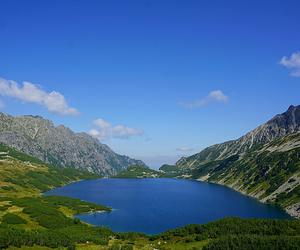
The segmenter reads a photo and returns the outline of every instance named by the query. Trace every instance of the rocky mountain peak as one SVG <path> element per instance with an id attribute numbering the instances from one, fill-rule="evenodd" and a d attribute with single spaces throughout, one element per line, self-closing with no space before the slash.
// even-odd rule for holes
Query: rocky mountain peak
<path id="1" fill-rule="evenodd" d="M 39 116 L 20 116 L 14 117 L 0 112 L 0 143 L 13 147 L 23 152 L 39 158 L 41 160 L 58 166 L 78 168 L 105 175 L 109 175 L 114 174 L 132 165 L 146 165 L 141 161 L 132 159 L 127 156 L 123 156 L 115 153 L 106 145 L 102 144 L 96 139 L 85 133 L 75 133 L 70 129 L 62 125 L 56 127 L 52 121 L 43 118 Z"/>
<path id="2" fill-rule="evenodd" d="M 290 105 L 287 111 L 288 112 L 289 112 L 295 109 L 299 108 L 300 104 L 299 106 Z"/>
<path id="3" fill-rule="evenodd" d="M 291 105 L 286 112 L 277 115 L 265 123 L 259 126 L 238 139 L 211 146 L 205 149 L 199 153 L 191 156 L 184 160 L 180 160 L 175 164 L 179 166 L 184 166 L 193 167 L 196 165 L 203 164 L 209 161 L 214 160 L 221 160 L 236 154 L 242 154 L 254 146 L 260 144 L 265 144 L 277 138 L 283 137 L 283 136 L 300 131 L 300 105 L 296 106 Z"/>

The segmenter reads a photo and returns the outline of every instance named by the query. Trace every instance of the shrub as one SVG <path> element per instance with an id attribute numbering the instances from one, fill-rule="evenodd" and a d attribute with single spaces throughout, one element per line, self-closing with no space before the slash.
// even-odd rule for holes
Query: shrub
<path id="1" fill-rule="evenodd" d="M 2 219 L 2 222 L 8 224 L 27 224 L 27 221 L 22 218 L 19 216 L 15 214 L 9 213 L 8 213 L 4 215 Z"/>
<path id="2" fill-rule="evenodd" d="M 14 187 L 10 186 L 2 186 L 1 188 L 6 191 L 13 191 L 16 189 Z"/>

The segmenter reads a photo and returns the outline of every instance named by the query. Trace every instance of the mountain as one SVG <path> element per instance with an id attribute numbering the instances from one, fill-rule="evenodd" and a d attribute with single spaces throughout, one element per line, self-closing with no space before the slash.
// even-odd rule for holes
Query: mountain
<path id="1" fill-rule="evenodd" d="M 45 162 L 58 166 L 87 170 L 94 173 L 105 175 L 113 175 L 131 165 L 146 165 L 141 161 L 132 159 L 127 156 L 117 154 L 110 149 L 107 145 L 102 144 L 96 139 L 85 133 L 75 133 L 68 128 L 62 125 L 56 126 L 50 121 L 38 116 L 30 116 L 30 115 L 14 117 L 0 112 L 0 142 L 19 150 L 20 151 L 33 156 Z"/>
<path id="2" fill-rule="evenodd" d="M 74 215 L 90 213 L 108 212 L 113 209 L 106 206 L 68 197 L 47 195 L 42 195 L 42 193 L 52 188 L 61 186 L 77 180 L 99 178 L 96 174 L 71 168 L 55 167 L 44 163 L 40 160 L 4 145 L 0 144 L 0 249 L 101 249 L 105 250 L 122 249 L 199 249 L 207 250 L 220 249 L 253 249 L 253 245 L 257 249 L 300 249 L 300 220 L 250 219 L 228 218 L 200 225 L 195 224 L 170 230 L 158 235 L 147 235 L 139 233 L 114 233 L 109 228 L 92 226 L 82 222 Z M 162 168 L 166 171 L 175 171 L 176 167 L 166 165 Z M 144 172 L 145 168 L 141 166 L 135 166 L 128 169 L 142 170 Z M 282 143 L 281 149 L 286 148 L 286 144 Z M 275 144 L 269 146 L 273 148 Z"/>
<path id="3" fill-rule="evenodd" d="M 55 187 L 63 186 L 72 182 L 87 179 L 94 179 L 99 178 L 99 175 L 91 173 L 87 171 L 81 171 L 76 169 L 68 168 L 55 167 L 45 163 L 38 159 L 18 151 L 0 143 L 0 198 L 7 197 L 18 197 L 16 198 L 31 196 L 37 196 L 41 193 L 49 190 Z"/>
<path id="4" fill-rule="evenodd" d="M 192 178 L 216 183 L 228 186 L 238 191 L 256 198 L 264 202 L 276 203 L 286 209 L 287 212 L 296 217 L 300 217 L 300 106 L 290 106 L 287 111 L 276 116 L 267 122 L 238 139 L 215 145 L 207 148 L 197 154 L 179 160 L 173 169 L 177 171 L 177 176 Z M 164 170 L 167 174 L 168 169 Z"/>
<path id="5" fill-rule="evenodd" d="M 242 154 L 246 152 L 257 145 L 265 144 L 275 139 L 295 132 L 300 131 L 300 105 L 298 106 L 290 106 L 286 112 L 277 115 L 273 118 L 267 122 L 261 125 L 238 139 L 211 146 L 201 151 L 201 152 L 186 158 L 184 157 L 179 160 L 176 164 L 176 166 L 186 168 L 192 168 L 208 162 L 212 160 L 221 160 L 233 155 Z"/>
<path id="6" fill-rule="evenodd" d="M 148 167 L 142 166 L 134 165 L 127 168 L 127 169 L 122 171 L 113 177 L 116 178 L 156 178 L 160 177 L 160 172 L 154 170 Z"/>
<path id="7" fill-rule="evenodd" d="M 56 187 L 62 186 L 78 180 L 99 178 L 99 175 L 71 168 L 66 168 L 56 167 L 44 163 L 38 159 L 25 154 L 7 146 L 0 144 L 0 249 L 6 249 L 15 246 L 24 249 L 21 245 L 26 245 L 31 249 L 57 249 L 63 247 L 66 249 L 75 249 L 74 243 L 108 241 L 109 235 L 113 233 L 107 228 L 101 233 L 94 227 L 81 223 L 79 219 L 74 218 L 74 215 L 99 211 L 111 211 L 111 208 L 105 206 L 67 197 L 42 195 L 42 193 Z M 46 248 L 37 246 L 37 245 L 44 246 Z"/>

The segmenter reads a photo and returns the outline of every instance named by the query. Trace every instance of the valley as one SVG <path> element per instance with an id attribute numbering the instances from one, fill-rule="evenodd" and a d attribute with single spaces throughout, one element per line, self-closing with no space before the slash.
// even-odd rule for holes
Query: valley
<path id="1" fill-rule="evenodd" d="M 179 160 L 174 166 L 162 167 L 160 170 L 165 174 L 170 174 L 179 178 L 190 178 L 225 185 L 242 193 L 253 197 L 263 202 L 276 204 L 282 207 L 290 214 L 295 217 L 300 217 L 300 106 L 291 106 L 287 111 L 274 117 L 274 118 L 238 139 L 209 147 L 197 154 Z"/>
<path id="2" fill-rule="evenodd" d="M 0 249 L 21 249 L 25 250 L 38 249 L 101 249 L 112 250 L 121 249 L 125 250 L 134 249 L 152 250 L 157 249 L 165 250 L 170 249 L 219 249 L 219 245 L 232 244 L 238 249 L 242 246 L 246 249 L 252 249 L 248 242 L 254 242 L 259 244 L 257 249 L 264 249 L 265 245 L 269 245 L 271 250 L 273 245 L 282 244 L 292 249 L 300 245 L 300 224 L 298 220 L 277 220 L 243 219 L 234 218 L 222 220 L 203 225 L 193 225 L 168 231 L 161 234 L 150 236 L 139 233 L 117 233 L 102 227 L 93 227 L 74 218 L 74 214 L 102 211 L 109 212 L 111 208 L 76 199 L 58 196 L 44 196 L 40 194 L 52 188 L 83 179 L 89 179 L 100 178 L 97 175 L 68 168 L 59 168 L 43 163 L 40 160 L 1 144 L 0 172 Z M 261 231 L 262 225 L 267 226 L 264 231 Z"/>
<path id="3" fill-rule="evenodd" d="M 0 227 L 0 250 L 300 250 L 300 31 L 300 0 L 255 1 L 183 1 L 131 0 L 127 1 L 75 0 L 2 0 L 0 4 Z"/>
<path id="4" fill-rule="evenodd" d="M 299 217 L 300 146 L 299 117 L 299 105 L 280 115 L 235 141 L 228 142 L 210 147 L 195 155 L 181 159 L 174 165 L 163 165 L 158 172 L 150 168 L 140 161 L 130 164 L 127 160 L 112 170 L 106 171 L 107 165 L 100 165 L 96 168 L 65 166 L 71 159 L 55 156 L 55 160 L 47 154 L 41 154 L 48 139 L 43 136 L 44 144 L 37 139 L 40 129 L 36 131 L 35 136 L 28 138 L 32 126 L 38 122 L 45 123 L 41 117 L 21 117 L 22 124 L 26 120 L 26 131 L 20 129 L 20 121 L 12 126 L 13 118 L 2 115 L 0 138 L 2 142 L 0 146 L 0 248 L 9 249 L 16 247 L 23 249 L 105 249 L 110 250 L 119 249 L 166 249 L 220 249 L 220 246 L 229 246 L 233 249 L 250 249 L 254 243 L 257 249 L 270 249 L 280 245 L 286 249 L 297 249 L 300 245 L 299 220 L 283 219 L 255 219 L 227 218 L 199 225 L 189 225 L 153 234 L 133 233 L 113 231 L 107 227 L 92 226 L 89 220 L 87 224 L 82 216 L 111 214 L 118 205 L 110 206 L 107 202 L 101 203 L 71 196 L 43 195 L 46 191 L 82 180 L 91 181 L 108 176 L 114 178 L 101 180 L 130 181 L 139 181 L 188 179 L 214 183 L 224 185 L 264 202 L 282 207 L 293 217 Z M 59 154 L 69 145 L 61 141 Z M 141 183 L 134 190 L 146 196 L 147 192 L 140 190 Z M 189 198 L 190 192 L 183 194 L 179 187 L 179 195 Z M 45 131 L 58 128 L 46 125 Z M 28 148 L 26 143 L 35 145 L 36 149 Z M 115 200 L 122 203 L 122 196 Z M 69 136 L 78 136 L 69 131 Z M 160 187 L 165 191 L 170 187 Z M 106 188 L 96 188 L 105 192 Z M 221 196 L 230 197 L 230 193 Z M 153 198 L 160 196 L 149 194 Z M 198 194 L 206 194 L 202 190 Z M 9 145 L 2 144 L 9 141 Z M 134 211 L 134 206 L 129 209 Z M 21 137 L 17 140 L 16 135 Z"/>

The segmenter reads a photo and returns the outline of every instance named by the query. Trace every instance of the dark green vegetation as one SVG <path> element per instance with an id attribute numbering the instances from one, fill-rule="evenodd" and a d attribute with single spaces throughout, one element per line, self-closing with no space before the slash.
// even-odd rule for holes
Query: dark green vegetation
<path id="1" fill-rule="evenodd" d="M 54 187 L 58 187 L 77 180 L 99 178 L 98 175 L 85 171 L 79 171 L 75 169 L 54 167 L 50 165 L 42 163 L 41 161 L 35 158 L 17 151 L 14 149 L 1 144 L 0 145 L 0 197 L 2 193 L 6 196 L 18 196 L 16 197 L 38 194 Z"/>
<path id="2" fill-rule="evenodd" d="M 144 166 L 135 165 L 129 167 L 125 170 L 121 171 L 121 172 L 114 176 L 114 178 L 155 178 L 160 177 L 161 173 L 159 172 Z"/>
<path id="3" fill-rule="evenodd" d="M 37 159 L 17 151 L 4 145 L 0 145 L 0 244 L 0 248 L 6 248 L 9 246 L 20 246 L 24 245 L 28 246 L 37 245 L 51 247 L 58 247 L 62 246 L 71 248 L 78 243 L 94 242 L 96 244 L 105 244 L 109 241 L 107 234 L 112 235 L 109 229 L 95 228 L 83 223 L 80 220 L 72 218 L 74 214 L 102 211 L 110 211 L 110 208 L 103 206 L 67 197 L 41 196 L 41 192 L 75 181 L 82 179 L 99 178 L 97 175 L 72 169 L 64 168 L 57 168 L 43 163 Z"/>
<path id="4" fill-rule="evenodd" d="M 23 208 L 22 213 L 28 215 L 32 220 L 36 222 L 42 227 L 52 229 L 70 226 L 74 225 L 74 219 L 66 216 L 66 211 L 72 211 L 70 215 L 72 214 L 76 214 L 92 212 L 101 211 L 110 211 L 110 208 L 103 206 L 83 201 L 76 199 L 65 197 L 48 196 L 44 197 L 28 197 L 12 199 L 9 199 L 11 205 L 14 206 Z"/>
<path id="5" fill-rule="evenodd" d="M 6 213 L 2 218 L 2 223 L 15 225 L 20 224 L 27 224 L 27 221 L 25 220 L 21 217 L 15 214 L 10 213 Z"/>
<path id="6" fill-rule="evenodd" d="M 251 219 L 243 220 L 236 218 L 228 218 L 203 225 L 191 225 L 181 228 L 169 231 L 158 236 L 155 236 L 154 239 L 158 238 L 164 241 L 168 241 L 171 239 L 176 242 L 183 241 L 188 242 L 199 242 L 207 240 L 208 243 L 202 249 L 284 249 L 298 249 L 300 246 L 300 224 L 298 220 L 287 220 L 283 221 L 277 220 Z"/>
<path id="7" fill-rule="evenodd" d="M 262 201 L 277 204 L 282 207 L 287 209 L 289 213 L 295 216 L 300 216 L 300 208 L 289 209 L 295 204 L 299 204 L 300 200 L 300 133 L 294 133 L 274 140 L 264 145 L 258 145 L 254 146 L 241 155 L 238 154 L 230 156 L 224 159 L 210 161 L 201 163 L 200 160 L 197 164 L 197 155 L 190 157 L 189 162 L 193 162 L 193 167 L 181 167 L 177 165 L 173 167 L 159 169 L 163 171 L 167 174 L 171 174 L 179 177 L 198 179 L 221 184 L 226 185 L 237 190 L 257 198 Z"/>
<path id="8" fill-rule="evenodd" d="M 171 165 L 165 164 L 163 165 L 159 168 L 161 175 L 162 176 L 166 178 L 171 178 L 178 177 L 180 174 L 181 173 L 181 169 L 174 165 Z"/>
<path id="9" fill-rule="evenodd" d="M 175 166 L 165 164 L 157 171 L 148 167 L 136 165 L 128 167 L 127 169 L 122 171 L 113 177 L 114 178 L 171 178 L 178 177 L 178 172 L 179 174 L 180 169 Z"/>
<path id="10" fill-rule="evenodd" d="M 141 234 L 133 233 L 128 233 L 116 234 L 107 229 L 101 228 L 93 228 L 74 221 L 74 226 L 60 227 L 56 229 L 27 231 L 2 224 L 0 226 L 0 248 L 5 248 L 9 246 L 31 246 L 36 245 L 54 248 L 61 247 L 69 247 L 71 250 L 76 242 L 78 249 L 158 249 L 166 250 L 181 249 L 241 249 L 245 250 L 250 249 L 299 249 L 300 245 L 300 224 L 298 220 L 266 220 L 252 219 L 244 220 L 236 218 L 229 218 L 203 225 L 191 225 L 181 228 L 169 231 L 159 235 L 149 237 Z M 84 235 L 81 230 L 85 231 Z"/>
<path id="11" fill-rule="evenodd" d="M 285 208 L 300 202 L 300 188 L 299 184 L 300 176 L 300 133 L 296 133 L 275 140 L 265 145 L 258 145 L 242 155 L 234 155 L 222 160 L 211 161 L 191 169 L 179 169 L 177 176 L 189 175 L 190 178 L 207 180 L 211 182 L 224 184 L 237 190 L 258 198 L 263 201 L 277 204 Z"/>
<path id="12" fill-rule="evenodd" d="M 240 160 L 236 159 L 229 161 L 229 163 L 224 163 L 227 159 L 222 161 L 210 174 L 209 180 L 215 182 L 219 182 L 221 181 L 228 185 L 246 192 L 247 193 L 269 202 L 273 202 L 286 207 L 300 201 L 299 184 L 297 180 L 299 178 L 300 170 L 300 147 L 290 148 L 285 144 L 295 139 L 300 141 L 300 132 L 277 140 L 259 149 L 248 151 Z M 279 188 L 281 188 L 279 195 L 273 193 Z M 280 146 L 282 150 L 277 150 Z M 223 162 L 226 167 L 222 167 Z"/>
<path id="13" fill-rule="evenodd" d="M 229 236 L 223 237 L 210 243 L 202 249 L 205 250 L 222 250 L 226 249 L 235 250 L 255 250 L 259 249 L 268 250 L 278 249 L 285 250 L 295 250 L 299 249 L 300 239 L 295 237 L 283 236 L 272 236 L 268 237 L 258 236 L 252 236 L 246 235 L 244 236 Z"/>
<path id="14" fill-rule="evenodd" d="M 244 220 L 236 218 L 230 218 L 203 225 L 192 225 L 170 231 L 154 236 L 148 236 L 137 233 L 115 233 L 108 229 L 99 227 L 93 227 L 82 222 L 73 216 L 76 214 L 103 211 L 110 211 L 110 208 L 72 198 L 51 196 L 42 196 L 40 192 L 84 178 L 93 178 L 98 176 L 72 169 L 61 169 L 44 164 L 36 159 L 18 152 L 5 146 L 1 146 L 0 173 L 0 249 L 14 247 L 21 247 L 21 249 L 48 249 L 52 248 L 63 249 L 84 249 L 91 250 L 98 249 L 147 250 L 160 249 L 164 250 L 183 249 L 246 249 L 269 249 L 300 249 L 300 220 Z M 152 175 L 152 170 L 134 166 L 129 173 L 139 174 L 146 172 Z M 230 164 L 239 160 L 233 158 L 223 163 Z M 168 169 L 173 172 L 176 167 L 165 166 L 164 170 Z M 294 182 L 291 178 L 290 183 Z"/>
<path id="15" fill-rule="evenodd" d="M 75 249 L 75 243 L 81 243 L 92 242 L 99 245 L 108 245 L 109 236 L 113 234 L 110 230 L 102 228 L 95 228 L 89 227 L 80 223 L 75 225 L 75 221 L 73 225 L 74 226 L 62 227 L 56 229 L 44 230 L 29 230 L 31 231 L 11 227 L 6 225 L 0 224 L 0 249 L 7 248 L 13 246 L 17 247 L 26 246 L 44 246 L 48 247 L 53 248 L 65 247 L 69 249 Z"/>
<path id="16" fill-rule="evenodd" d="M 232 217 L 234 218 L 228 218 L 202 225 L 190 225 L 180 228 L 168 231 L 158 236 L 163 239 L 167 239 L 173 237 L 182 237 L 191 236 L 191 240 L 194 236 L 196 240 L 218 238 L 222 236 L 235 235 L 235 236 L 242 235 L 272 236 L 278 235 L 295 236 L 299 236 L 300 232 L 300 224 L 298 220 L 281 220 L 259 219 L 241 219 Z"/>
<path id="17" fill-rule="evenodd" d="M 74 199 L 63 197 L 27 197 L 23 198 L 13 199 L 7 198 L 11 207 L 7 208 L 17 214 L 6 213 L 3 217 L 0 226 L 0 249 L 10 246 L 31 246 L 35 245 L 51 247 L 51 248 L 64 247 L 72 248 L 79 243 L 93 242 L 94 244 L 107 245 L 109 237 L 113 233 L 109 230 L 104 228 L 95 228 L 83 223 L 79 219 L 73 218 L 73 214 L 95 211 L 109 211 L 109 208 Z M 16 226 L 18 224 L 28 224 L 24 227 Z M 15 209 L 22 208 L 22 210 Z"/>
<path id="18" fill-rule="evenodd" d="M 226 185 L 236 190 L 256 198 L 264 202 L 275 203 L 286 209 L 288 213 L 295 217 L 300 217 L 300 105 L 298 106 L 290 106 L 286 112 L 277 115 L 267 122 L 263 124 L 236 140 L 229 141 L 211 146 L 192 156 L 180 159 L 173 168 L 161 168 L 166 174 L 171 173 L 177 177 L 192 178 Z"/>

